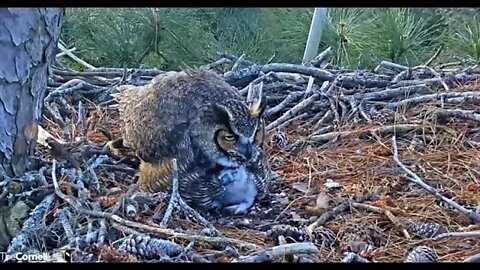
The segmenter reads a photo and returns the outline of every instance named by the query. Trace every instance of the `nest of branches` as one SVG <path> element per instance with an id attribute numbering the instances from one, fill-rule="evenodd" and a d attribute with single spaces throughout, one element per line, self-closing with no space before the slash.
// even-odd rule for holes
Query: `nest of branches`
<path id="1" fill-rule="evenodd" d="M 204 217 L 183 203 L 179 196 L 163 193 L 149 194 L 136 192 L 135 185 L 136 160 L 127 153 L 122 157 L 109 153 L 104 146 L 120 136 L 122 126 L 111 96 L 121 84 L 145 84 L 162 71 L 153 69 L 92 68 L 81 73 L 55 66 L 49 82 L 34 167 L 21 179 L 8 179 L 1 183 L 5 189 L 0 198 L 8 202 L 10 208 L 33 209 L 32 215 L 24 214 L 2 228 L 12 234 L 7 252 L 58 252 L 65 249 L 73 249 L 73 261 L 167 262 L 172 261 L 224 262 L 257 262 L 278 261 L 301 262 L 340 261 L 346 262 L 461 261 L 478 260 L 480 213 L 480 112 L 479 69 L 475 67 L 423 66 L 410 68 L 383 61 L 374 71 L 345 69 L 328 65 L 330 50 L 325 50 L 311 63 L 300 65 L 280 63 L 256 64 L 241 57 L 225 54 L 216 62 L 203 67 L 218 72 L 246 98 L 250 86 L 260 84 L 267 101 L 267 150 L 272 168 L 280 176 L 272 185 L 269 197 L 257 203 L 247 214 L 238 216 Z M 19 206 L 22 201 L 36 202 Z"/>

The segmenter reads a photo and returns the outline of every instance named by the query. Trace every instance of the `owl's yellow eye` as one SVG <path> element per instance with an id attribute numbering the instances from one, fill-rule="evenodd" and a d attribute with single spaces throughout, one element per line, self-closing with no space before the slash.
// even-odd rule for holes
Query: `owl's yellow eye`
<path id="1" fill-rule="evenodd" d="M 236 137 L 232 134 L 226 133 L 228 134 L 225 134 L 224 133 L 223 138 L 225 141 L 230 143 L 235 141 L 236 139 Z"/>
<path id="2" fill-rule="evenodd" d="M 233 151 L 235 148 L 235 143 L 237 139 L 237 137 L 233 134 L 227 130 L 223 129 L 219 130 L 216 136 L 216 140 L 219 147 L 225 151 L 230 152 L 228 151 Z"/>

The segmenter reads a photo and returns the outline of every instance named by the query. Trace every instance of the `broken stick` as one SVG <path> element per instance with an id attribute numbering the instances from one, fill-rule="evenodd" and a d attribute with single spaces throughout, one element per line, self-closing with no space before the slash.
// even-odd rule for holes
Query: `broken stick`
<path id="1" fill-rule="evenodd" d="M 435 189 L 427 184 L 417 175 L 409 169 L 400 161 L 398 152 L 398 148 L 395 135 L 391 138 L 392 142 L 393 154 L 393 159 L 398 166 L 404 171 L 406 172 L 409 177 L 405 177 L 410 181 L 418 185 L 436 197 L 448 204 L 468 217 L 476 224 L 480 223 L 480 214 L 470 211 L 466 209 L 462 206 L 450 199 L 442 195 Z"/>
<path id="2" fill-rule="evenodd" d="M 352 207 L 362 209 L 376 213 L 380 214 L 384 214 L 387 216 L 394 226 L 398 227 L 402 232 L 406 239 L 411 239 L 410 235 L 398 219 L 399 218 L 395 217 L 391 211 L 370 205 L 365 204 L 361 203 L 354 203 L 354 202 L 350 204 Z"/>
<path id="3" fill-rule="evenodd" d="M 293 254 L 315 254 L 320 253 L 316 246 L 312 243 L 308 242 L 301 243 L 286 244 L 265 249 L 260 251 L 255 254 L 246 256 L 242 256 L 232 262 L 245 262 L 243 263 L 251 262 L 255 262 L 259 263 L 264 262 L 271 262 L 280 257 Z"/>

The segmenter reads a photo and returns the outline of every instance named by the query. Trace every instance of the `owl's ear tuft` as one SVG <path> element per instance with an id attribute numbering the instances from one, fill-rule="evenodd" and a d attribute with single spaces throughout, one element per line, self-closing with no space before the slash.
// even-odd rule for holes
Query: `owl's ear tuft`
<path id="1" fill-rule="evenodd" d="M 230 111 L 224 106 L 219 104 L 214 103 L 213 106 L 213 111 L 218 120 L 228 126 L 230 122 L 233 118 Z"/>
<path id="2" fill-rule="evenodd" d="M 266 106 L 266 102 L 265 98 L 262 94 L 263 86 L 263 82 L 261 82 L 257 85 L 250 84 L 249 87 L 247 96 L 247 100 L 248 108 L 250 112 L 253 117 L 261 117 L 264 111 Z"/>

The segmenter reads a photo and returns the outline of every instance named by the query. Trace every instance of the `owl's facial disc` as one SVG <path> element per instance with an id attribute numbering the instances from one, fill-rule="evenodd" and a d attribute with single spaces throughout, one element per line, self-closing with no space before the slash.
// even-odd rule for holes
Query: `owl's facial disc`
<path id="1" fill-rule="evenodd" d="M 260 149 L 263 145 L 264 135 L 264 121 L 260 114 L 258 117 L 252 117 L 246 105 L 232 100 L 226 107 L 222 104 L 213 104 L 213 110 L 218 122 L 214 135 L 214 140 L 219 149 L 226 154 L 226 158 L 231 159 L 235 162 L 243 162 L 248 161 L 257 156 Z M 233 109 L 235 113 L 231 113 Z"/>
<path id="2" fill-rule="evenodd" d="M 254 146 L 252 142 L 248 139 L 242 136 L 237 135 L 232 132 L 226 128 L 222 128 L 217 131 L 216 137 L 216 141 L 219 148 L 231 156 L 245 161 L 251 159 L 254 150 Z"/>

